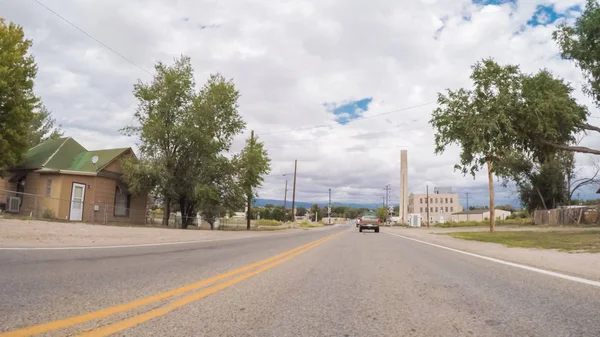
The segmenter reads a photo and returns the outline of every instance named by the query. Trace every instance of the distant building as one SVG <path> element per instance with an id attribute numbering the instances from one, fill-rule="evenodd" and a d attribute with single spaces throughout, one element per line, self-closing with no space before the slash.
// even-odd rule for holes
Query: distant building
<path id="1" fill-rule="evenodd" d="M 429 201 L 426 199 L 428 198 L 427 194 L 409 194 L 408 213 L 411 214 L 419 214 L 422 216 L 423 222 L 427 223 L 428 214 L 427 210 L 429 207 L 429 224 L 434 225 L 443 222 L 448 222 L 451 218 L 451 214 L 457 212 L 461 212 L 463 209 L 459 202 L 459 198 L 457 193 L 452 193 L 451 188 L 434 188 L 434 193 L 429 193 Z"/>
<path id="2" fill-rule="evenodd" d="M 471 210 L 452 213 L 450 221 L 454 222 L 475 221 L 482 221 L 490 219 L 490 209 L 479 209 L 477 210 Z M 495 216 L 497 220 L 504 220 L 511 215 L 511 212 L 499 209 L 495 209 Z"/>

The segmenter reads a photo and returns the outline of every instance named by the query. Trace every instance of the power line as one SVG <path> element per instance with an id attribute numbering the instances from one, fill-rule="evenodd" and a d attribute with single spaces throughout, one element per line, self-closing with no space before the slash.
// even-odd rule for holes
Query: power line
<path id="1" fill-rule="evenodd" d="M 382 149 L 391 149 L 402 148 L 409 149 L 417 147 L 434 146 L 436 145 L 431 143 L 429 144 L 405 145 L 387 146 L 380 146 L 376 147 L 372 146 L 368 147 L 355 147 L 343 148 L 339 150 L 346 151 L 356 151 L 361 150 Z M 265 149 L 267 150 L 267 151 L 271 149 L 278 149 L 287 148 L 285 147 L 270 147 Z"/>
<path id="2" fill-rule="evenodd" d="M 41 6 L 73 27 L 79 31 L 95 41 L 102 46 L 115 54 L 124 60 L 150 75 L 154 75 L 152 73 L 134 62 L 101 41 L 75 24 L 59 14 L 55 11 L 44 4 L 38 0 L 32 0 Z"/>
<path id="3" fill-rule="evenodd" d="M 426 103 L 425 103 L 395 110 L 385 112 L 369 116 L 356 118 L 348 123 L 356 121 L 369 119 L 392 113 L 404 111 L 432 104 L 437 103 L 437 101 L 431 101 Z M 285 133 L 295 131 L 303 130 L 307 130 L 325 127 L 332 126 L 340 125 L 340 123 L 332 123 L 319 125 L 308 127 L 297 128 L 280 131 L 256 134 L 259 135 L 267 135 Z"/>
<path id="4" fill-rule="evenodd" d="M 410 131 L 428 128 L 430 126 L 423 126 L 421 127 L 405 129 L 398 129 L 380 132 L 365 133 L 361 134 L 345 136 L 341 137 L 334 137 L 328 139 L 329 135 L 322 137 L 313 138 L 309 139 L 285 140 L 279 140 L 273 139 L 263 140 L 263 142 L 274 141 L 272 142 L 282 143 L 305 142 L 315 141 L 324 139 L 327 140 L 334 140 L 348 138 L 358 138 L 378 135 L 395 133 L 399 132 Z"/>

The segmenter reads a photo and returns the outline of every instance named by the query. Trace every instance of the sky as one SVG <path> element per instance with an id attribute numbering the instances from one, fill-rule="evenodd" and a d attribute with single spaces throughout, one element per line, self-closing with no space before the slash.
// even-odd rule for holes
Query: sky
<path id="1" fill-rule="evenodd" d="M 453 166 L 458 160 L 459 148 L 451 148 L 441 155 L 434 154 L 434 131 L 428 123 L 439 91 L 470 86 L 470 65 L 483 58 L 492 57 L 500 63 L 519 64 L 526 73 L 545 68 L 572 83 L 578 100 L 590 108 L 592 123 L 600 124 L 600 112 L 581 91 L 582 75 L 573 63 L 561 59 L 551 35 L 557 24 L 574 21 L 584 4 L 584 0 L 473 0 L 371 0 L 256 0 L 252 1 L 176 0 L 0 0 L 0 16 L 23 26 L 27 37 L 33 40 L 32 51 L 39 67 L 35 90 L 67 134 L 89 149 L 136 146 L 137 140 L 120 134 L 119 129 L 132 123 L 137 103 L 131 92 L 136 81 L 150 82 L 156 62 L 172 63 L 180 55 L 191 56 L 197 83 L 202 84 L 212 72 L 233 79 L 240 92 L 239 111 L 247 123 L 247 130 L 235 139 L 231 151 L 239 152 L 252 131 L 263 141 L 272 161 L 272 169 L 259 191 L 260 198 L 283 199 L 285 180 L 291 186 L 294 160 L 298 160 L 296 200 L 325 201 L 331 188 L 333 201 L 373 203 L 381 202 L 385 185 L 391 184 L 393 203 L 398 203 L 400 196 L 400 149 L 408 150 L 408 192 L 421 193 L 436 186 L 453 187 L 464 206 L 467 191 L 471 205 L 485 205 L 488 201 L 486 168 L 474 178 L 454 171 Z M 496 182 L 496 204 L 519 204 L 515 187 L 503 188 Z M 597 159 L 586 155 L 576 155 L 581 176 L 592 172 Z M 600 140 L 596 135 L 581 135 L 581 144 L 599 148 Z M 579 197 L 596 198 L 590 187 L 581 191 Z"/>

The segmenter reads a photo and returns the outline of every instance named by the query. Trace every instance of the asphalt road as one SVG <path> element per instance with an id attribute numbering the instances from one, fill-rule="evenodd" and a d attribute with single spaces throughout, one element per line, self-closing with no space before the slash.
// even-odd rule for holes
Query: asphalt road
<path id="1" fill-rule="evenodd" d="M 323 230 L 294 232 L 289 234 L 238 240 L 153 247 L 57 251 L 0 251 L 0 337 L 12 335 L 19 336 L 46 331 L 44 336 L 100 336 L 112 334 L 118 336 L 464 336 L 600 336 L 600 288 L 512 267 L 430 246 L 391 235 L 384 229 L 378 234 L 368 232 L 360 233 L 352 226 L 337 226 Z"/>

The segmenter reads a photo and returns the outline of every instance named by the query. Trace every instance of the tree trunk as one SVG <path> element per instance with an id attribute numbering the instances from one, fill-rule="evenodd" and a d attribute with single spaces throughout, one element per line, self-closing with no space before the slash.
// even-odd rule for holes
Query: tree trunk
<path id="1" fill-rule="evenodd" d="M 251 215 L 251 210 L 252 194 L 248 194 L 250 195 L 247 195 L 247 210 L 248 208 L 247 215 L 247 230 L 250 230 L 251 228 L 251 219 L 252 213 Z"/>
<path id="2" fill-rule="evenodd" d="M 492 163 L 488 161 L 487 163 L 488 171 L 489 194 L 490 198 L 490 233 L 494 233 L 495 221 L 495 210 L 494 193 L 493 176 L 492 172 L 493 166 L 492 168 Z"/>
<path id="3" fill-rule="evenodd" d="M 185 229 L 186 227 L 187 229 L 187 215 L 186 202 L 184 197 L 180 196 L 179 201 L 180 210 L 181 216 L 181 228 Z"/>
<path id="4" fill-rule="evenodd" d="M 536 190 L 538 195 L 540 198 L 545 210 L 547 210 L 548 209 L 544 199 L 538 187 L 535 187 L 535 191 Z"/>
<path id="5" fill-rule="evenodd" d="M 170 202 L 171 202 L 170 198 L 166 197 L 164 201 L 164 205 L 163 210 L 164 212 L 163 216 L 162 225 L 169 226 L 170 210 Z"/>
<path id="6" fill-rule="evenodd" d="M 572 194 L 571 189 L 572 180 L 572 176 L 571 172 L 568 172 L 566 176 L 567 183 L 566 184 L 566 195 L 567 205 L 571 205 L 571 198 Z"/>

